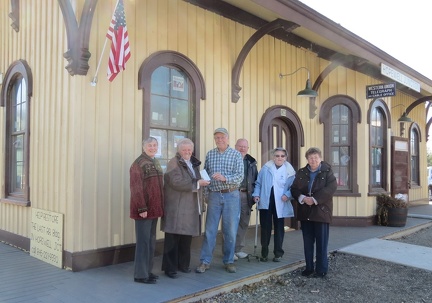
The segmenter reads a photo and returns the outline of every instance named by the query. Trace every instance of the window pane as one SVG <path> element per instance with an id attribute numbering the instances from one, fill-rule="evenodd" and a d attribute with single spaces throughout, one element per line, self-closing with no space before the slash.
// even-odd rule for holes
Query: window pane
<path id="1" fill-rule="evenodd" d="M 12 157 L 11 176 L 12 192 L 20 192 L 24 187 L 25 182 L 24 167 L 24 135 L 19 135 L 17 136 L 13 136 L 11 137 L 13 141 L 12 144 Z"/>
<path id="2" fill-rule="evenodd" d="M 152 95 L 151 100 L 151 125 L 154 126 L 168 126 L 169 110 L 169 99 L 166 97 L 154 95 Z"/>
<path id="3" fill-rule="evenodd" d="M 333 125 L 332 128 L 332 139 L 333 143 L 338 144 L 340 141 L 339 126 L 337 125 Z"/>
<path id="4" fill-rule="evenodd" d="M 167 96 L 169 95 L 170 87 L 170 81 L 169 68 L 163 66 L 158 68 L 153 72 L 151 79 L 151 94 L 155 94 Z"/>
<path id="5" fill-rule="evenodd" d="M 380 148 L 372 148 L 371 161 L 372 159 L 372 186 L 379 187 L 381 187 L 382 178 L 382 152 Z"/>
<path id="6" fill-rule="evenodd" d="M 173 99 L 171 103 L 171 119 L 170 117 L 171 126 L 175 127 L 184 128 L 188 128 L 189 126 L 189 103 L 186 101 L 175 99 Z"/>
<path id="7" fill-rule="evenodd" d="M 348 125 L 341 125 L 340 128 L 340 143 L 343 144 L 348 144 L 349 142 L 349 129 Z"/>
<path id="8" fill-rule="evenodd" d="M 338 105 L 333 107 L 332 108 L 332 124 L 339 124 L 340 119 L 340 115 L 339 110 L 340 106 Z"/>

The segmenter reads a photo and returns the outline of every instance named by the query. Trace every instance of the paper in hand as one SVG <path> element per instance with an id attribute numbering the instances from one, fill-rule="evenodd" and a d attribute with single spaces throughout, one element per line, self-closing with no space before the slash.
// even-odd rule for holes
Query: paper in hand
<path id="1" fill-rule="evenodd" d="M 204 169 L 200 171 L 200 174 L 202 178 L 203 179 L 207 181 L 210 181 L 211 180 L 206 170 Z"/>

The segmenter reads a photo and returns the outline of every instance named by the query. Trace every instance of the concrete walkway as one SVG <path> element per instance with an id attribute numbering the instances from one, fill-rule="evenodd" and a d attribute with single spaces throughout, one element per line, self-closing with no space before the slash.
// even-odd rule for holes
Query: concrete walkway
<path id="1" fill-rule="evenodd" d="M 236 262 L 237 273 L 230 274 L 225 271 L 222 264 L 222 254 L 220 250 L 220 239 L 214 255 L 214 260 L 209 271 L 202 274 L 193 273 L 181 274 L 179 278 L 174 280 L 167 277 L 160 271 L 162 256 L 156 257 L 155 273 L 161 275 L 156 285 L 141 284 L 133 282 L 133 262 L 76 272 L 59 269 L 32 257 L 28 253 L 2 243 L 0 243 L 0 302 L 57 302 L 126 302 L 130 303 L 137 302 L 191 302 L 229 290 L 241 284 L 248 284 L 262 279 L 274 274 L 283 274 L 303 265 L 303 247 L 301 231 L 290 231 L 286 233 L 284 244 L 285 254 L 282 262 L 259 262 L 255 256 L 260 250 L 260 244 L 257 249 L 254 244 L 254 228 L 247 233 L 247 244 L 245 251 L 251 254 L 250 260 L 241 259 Z M 358 227 L 330 227 L 330 235 L 329 250 L 355 254 L 418 267 L 419 261 L 423 269 L 427 263 L 429 271 L 432 264 L 431 249 L 382 239 L 427 227 L 432 224 L 432 205 L 422 205 L 409 208 L 409 217 L 405 227 L 388 227 L 380 226 Z M 193 244 L 191 267 L 198 265 L 199 261 L 200 242 Z"/>

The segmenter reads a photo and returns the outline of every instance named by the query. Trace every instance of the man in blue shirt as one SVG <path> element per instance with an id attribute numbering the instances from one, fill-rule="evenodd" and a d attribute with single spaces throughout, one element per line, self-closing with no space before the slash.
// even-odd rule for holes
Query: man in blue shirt
<path id="1" fill-rule="evenodd" d="M 214 132 L 214 139 L 217 147 L 207 152 L 204 168 L 211 178 L 211 182 L 208 187 L 207 206 L 207 211 L 204 240 L 202 246 L 200 260 L 200 264 L 196 269 L 196 273 L 203 273 L 210 268 L 210 264 L 212 260 L 212 254 L 215 246 L 219 223 L 222 217 L 222 229 L 224 241 L 223 248 L 223 262 L 228 273 L 235 273 L 234 258 L 236 236 L 240 215 L 240 201 L 239 188 L 244 176 L 243 156 L 236 150 L 229 146 L 229 136 L 228 131 L 224 128 L 217 128 Z"/>

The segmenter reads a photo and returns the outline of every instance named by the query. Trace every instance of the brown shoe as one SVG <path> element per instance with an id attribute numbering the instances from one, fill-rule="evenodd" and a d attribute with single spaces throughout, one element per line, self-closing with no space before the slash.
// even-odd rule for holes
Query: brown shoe
<path id="1" fill-rule="evenodd" d="M 232 273 L 236 273 L 236 268 L 234 264 L 230 263 L 229 264 L 225 264 L 225 268 L 227 272 Z"/>
<path id="2" fill-rule="evenodd" d="M 203 273 L 207 270 L 210 269 L 210 265 L 208 264 L 202 263 L 196 268 L 195 272 L 198 273 Z"/>

